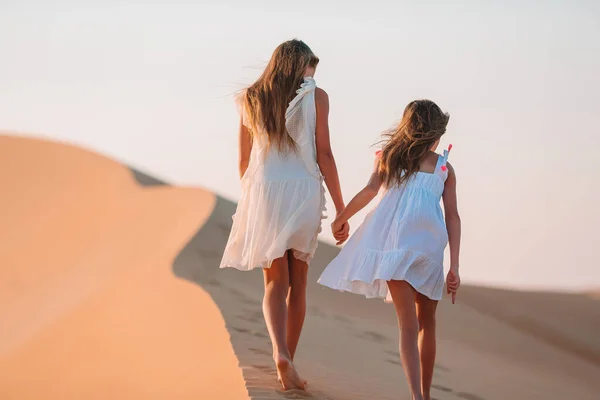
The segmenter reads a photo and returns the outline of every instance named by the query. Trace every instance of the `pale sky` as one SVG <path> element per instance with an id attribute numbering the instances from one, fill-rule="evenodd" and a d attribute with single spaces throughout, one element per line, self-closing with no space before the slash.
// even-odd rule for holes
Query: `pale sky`
<path id="1" fill-rule="evenodd" d="M 595 1 L 359 1 L 210 1 L 190 2 L 161 0 L 134 2 L 111 0 L 34 1 L 0 0 L 0 129 L 31 133 L 78 144 L 130 164 L 172 183 L 204 187 L 236 201 L 241 193 L 237 176 L 237 114 L 230 94 L 255 80 L 278 43 L 294 37 L 306 41 L 321 60 L 315 79 L 330 95 L 332 144 L 347 202 L 368 180 L 377 136 L 400 118 L 405 104 L 416 98 L 431 98 L 452 115 L 443 144 L 455 144 L 450 159 L 457 170 L 463 231 L 461 266 L 463 281 L 512 287 L 578 290 L 600 287 L 600 156 L 600 4 Z M 360 213 L 351 223 L 356 228 L 366 213 Z M 326 221 L 322 239 L 332 240 Z"/>

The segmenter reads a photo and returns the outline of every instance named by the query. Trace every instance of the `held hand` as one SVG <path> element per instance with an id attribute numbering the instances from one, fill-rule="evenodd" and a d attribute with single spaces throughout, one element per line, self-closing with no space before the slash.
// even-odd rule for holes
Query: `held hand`
<path id="1" fill-rule="evenodd" d="M 456 295 L 458 290 L 460 286 L 460 278 L 459 273 L 457 267 L 451 267 L 447 275 L 446 281 L 447 289 L 447 293 L 452 295 L 452 303 L 455 304 L 456 300 Z"/>
<path id="2" fill-rule="evenodd" d="M 350 226 L 348 222 L 347 222 L 343 224 L 343 226 L 341 232 L 339 232 L 335 235 L 336 241 L 337 239 L 336 245 L 340 245 L 342 244 L 348 239 L 350 230 Z"/>
<path id="3" fill-rule="evenodd" d="M 331 225 L 333 237 L 337 240 L 336 245 L 339 245 L 346 241 L 349 235 L 350 226 L 347 221 L 341 221 L 337 219 Z"/>

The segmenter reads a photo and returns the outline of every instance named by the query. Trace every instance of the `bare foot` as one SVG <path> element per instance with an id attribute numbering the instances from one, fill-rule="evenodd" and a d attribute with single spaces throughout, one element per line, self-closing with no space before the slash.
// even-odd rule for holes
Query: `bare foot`
<path id="1" fill-rule="evenodd" d="M 279 370 L 277 373 L 277 379 L 278 383 L 282 384 L 280 373 L 279 375 Z M 308 387 L 308 381 L 304 379 L 303 380 L 300 376 L 300 379 L 303 383 L 304 381 L 305 388 Z"/>
<path id="2" fill-rule="evenodd" d="M 278 378 L 282 385 L 285 390 L 298 389 L 305 390 L 305 382 L 301 380 L 296 371 L 292 363 L 289 359 L 285 357 L 280 355 L 275 360 L 277 371 Z"/>

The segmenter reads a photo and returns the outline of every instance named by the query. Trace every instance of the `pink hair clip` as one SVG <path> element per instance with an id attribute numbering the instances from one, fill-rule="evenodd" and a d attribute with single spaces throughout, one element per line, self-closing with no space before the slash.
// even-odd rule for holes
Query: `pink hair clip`
<path id="1" fill-rule="evenodd" d="M 449 153 L 453 146 L 454 145 L 450 144 L 447 150 L 444 150 L 443 159 L 443 165 L 441 166 L 441 170 L 444 172 L 446 172 L 448 168 L 447 168 L 446 164 L 449 154 Z"/>

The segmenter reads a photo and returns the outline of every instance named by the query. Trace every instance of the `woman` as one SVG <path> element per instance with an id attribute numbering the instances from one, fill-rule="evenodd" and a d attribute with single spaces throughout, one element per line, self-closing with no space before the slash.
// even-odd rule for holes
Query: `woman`
<path id="1" fill-rule="evenodd" d="M 232 267 L 246 271 L 259 267 L 263 269 L 265 289 L 263 304 L 263 312 L 273 347 L 273 355 L 279 379 L 284 389 L 305 389 L 305 383 L 297 374 L 293 361 L 304 321 L 306 308 L 306 286 L 308 265 L 315 252 L 325 205 L 323 178 L 328 188 L 338 214 L 344 207 L 335 161 L 330 146 L 328 122 L 329 103 L 327 94 L 324 90 L 317 88 L 313 77 L 319 60 L 304 42 L 297 40 L 290 40 L 279 45 L 275 50 L 268 65 L 259 79 L 238 97 L 241 114 L 239 130 L 239 165 L 242 188 L 242 196 L 238 205 L 229 239 L 221 263 L 221 267 Z M 347 224 L 335 235 L 339 241 L 347 236 L 349 228 Z"/>

